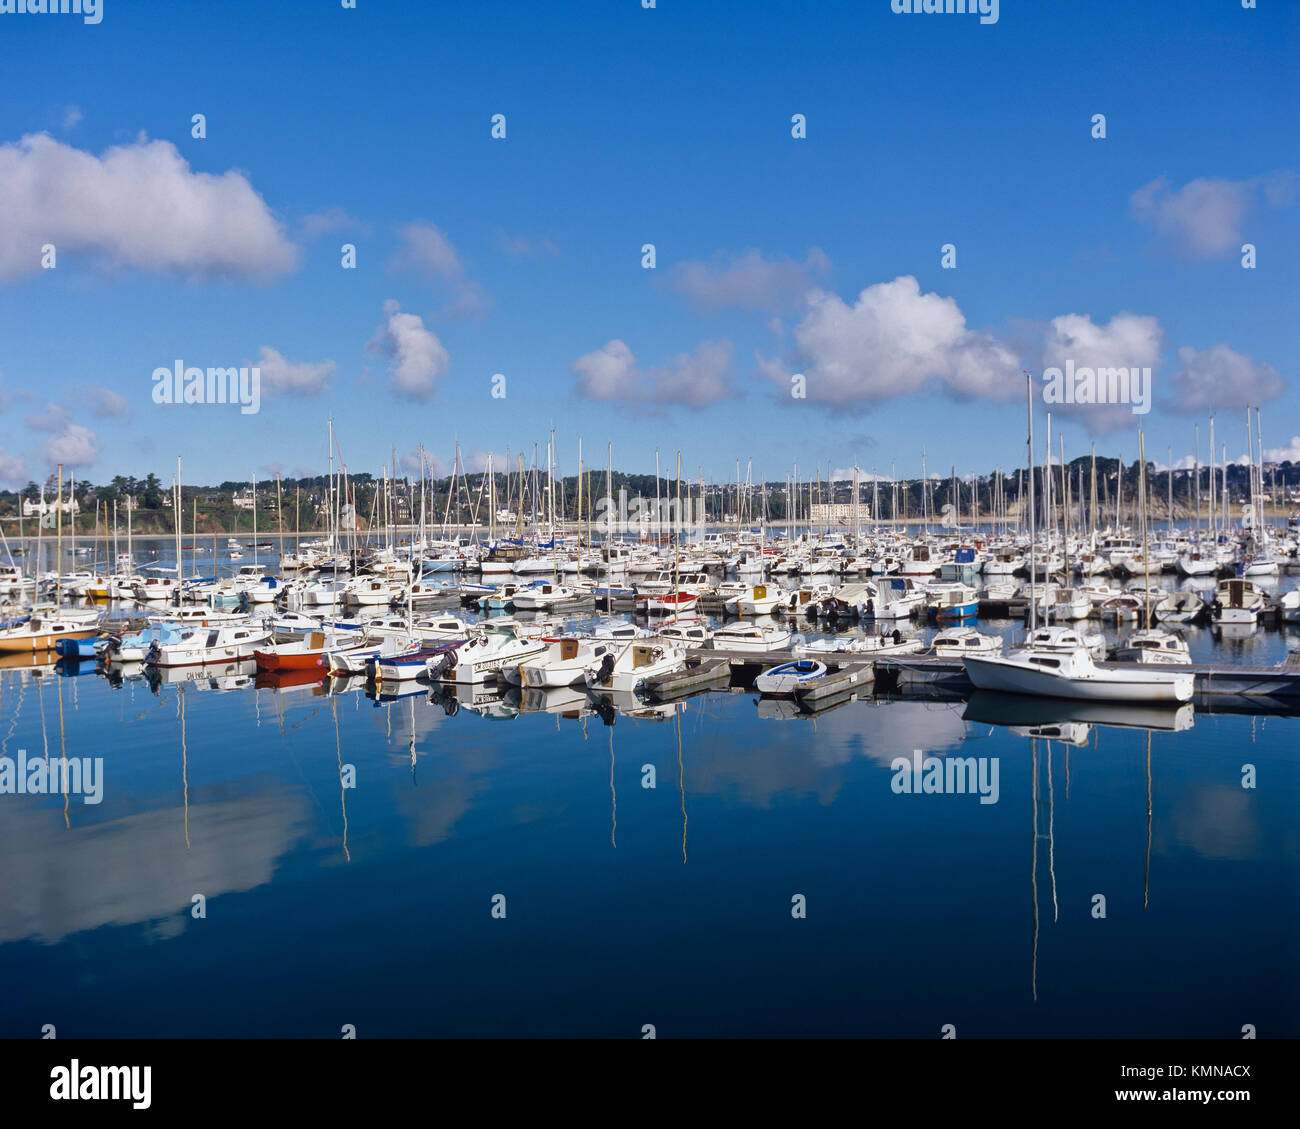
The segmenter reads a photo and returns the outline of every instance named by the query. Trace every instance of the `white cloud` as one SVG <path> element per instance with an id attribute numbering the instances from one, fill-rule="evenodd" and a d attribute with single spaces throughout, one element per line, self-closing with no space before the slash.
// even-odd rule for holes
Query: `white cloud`
<path id="1" fill-rule="evenodd" d="M 444 232 L 433 224 L 423 221 L 415 221 L 398 228 L 400 247 L 392 262 L 397 268 L 410 271 L 435 282 L 439 291 L 445 294 L 450 304 L 441 312 L 448 317 L 484 316 L 491 302 L 482 286 L 468 277 L 468 272 L 458 253 Z"/>
<path id="2" fill-rule="evenodd" d="M 1300 462 L 1300 435 L 1291 437 L 1287 446 L 1276 448 L 1266 448 L 1264 453 L 1265 461 L 1269 463 L 1275 463 L 1289 461 L 1293 463 Z"/>
<path id="3" fill-rule="evenodd" d="M 578 376 L 575 392 L 588 399 L 607 402 L 636 402 L 654 406 L 681 405 L 700 406 L 717 402 L 735 395 L 728 373 L 732 351 L 732 344 L 727 340 L 702 342 L 692 353 L 679 354 L 665 365 L 643 370 L 637 368 L 635 357 L 626 343 L 619 339 L 612 339 L 603 346 L 578 358 L 571 367 Z"/>
<path id="4" fill-rule="evenodd" d="M 317 395 L 327 390 L 326 380 L 335 373 L 336 365 L 332 360 L 317 362 L 291 362 L 271 346 L 261 346 L 257 363 L 262 389 L 286 394 Z"/>
<path id="5" fill-rule="evenodd" d="M 1295 173 L 1281 172 L 1268 177 L 1239 180 L 1198 178 L 1175 190 L 1166 176 L 1156 178 L 1134 192 L 1130 200 L 1132 212 L 1138 220 L 1152 227 L 1179 253 L 1195 258 L 1212 258 L 1237 254 L 1243 241 L 1243 222 L 1261 193 L 1270 206 L 1280 207 L 1290 199 L 1295 180 Z"/>
<path id="6" fill-rule="evenodd" d="M 468 455 L 462 454 L 462 467 L 465 472 L 472 474 L 486 472 L 489 455 L 489 452 L 477 450 Z M 504 452 L 491 452 L 492 464 L 494 473 L 499 474 L 507 472 L 509 468 Z"/>
<path id="7" fill-rule="evenodd" d="M 777 313 L 801 308 L 810 291 L 816 290 L 815 279 L 825 277 L 830 271 L 830 260 L 820 248 L 812 247 L 803 263 L 785 258 L 765 259 L 758 249 L 749 249 L 739 256 L 718 255 L 711 261 L 692 260 L 677 264 L 671 275 L 672 284 L 680 292 L 689 297 L 698 308 L 707 312 L 730 307 L 770 313 Z"/>
<path id="8" fill-rule="evenodd" d="M 858 467 L 858 478 L 859 484 L 877 481 L 888 484 L 891 480 L 888 475 L 874 472 Z M 838 468 L 831 472 L 830 481 L 840 481 L 852 483 L 854 472 L 852 467 Z"/>
<path id="9" fill-rule="evenodd" d="M 101 386 L 96 386 L 87 393 L 86 405 L 93 414 L 101 418 L 112 417 L 117 417 L 125 414 L 127 406 L 125 398 L 111 389 Z"/>
<path id="10" fill-rule="evenodd" d="M 56 432 L 62 430 L 68 423 L 70 419 L 70 413 L 64 408 L 48 402 L 46 406 L 42 411 L 28 415 L 25 421 L 28 427 L 34 430 L 46 432 Z"/>
<path id="11" fill-rule="evenodd" d="M 389 299 L 383 306 L 385 320 L 368 346 L 372 351 L 382 352 L 390 358 L 389 371 L 391 387 L 398 396 L 420 400 L 432 400 L 436 392 L 436 381 L 451 367 L 449 354 L 436 335 L 426 328 L 418 315 L 401 312 L 399 302 Z"/>
<path id="12" fill-rule="evenodd" d="M 1153 384 L 1164 333 L 1155 317 L 1122 312 L 1115 315 L 1105 324 L 1095 324 L 1090 316 L 1071 313 L 1053 318 L 1044 331 L 1042 354 L 1043 368 L 1054 367 L 1065 371 L 1070 360 L 1076 369 L 1151 368 Z M 1134 426 L 1137 419 L 1130 404 L 1062 404 L 1050 405 L 1054 415 L 1075 417 L 1095 434 L 1106 434 L 1122 428 Z"/>
<path id="13" fill-rule="evenodd" d="M 877 283 L 863 290 L 851 307 L 835 294 L 815 290 L 810 296 L 808 313 L 793 331 L 795 351 L 787 360 L 759 358 L 759 371 L 788 393 L 795 370 L 805 374 L 807 401 L 853 410 L 870 408 L 877 401 L 918 393 L 933 384 L 958 397 L 986 396 L 1001 399 L 1018 395 L 1022 387 L 1018 359 L 1008 347 L 986 333 L 968 330 L 962 313 L 955 300 L 932 293 L 921 294 L 916 278 L 903 275 L 890 282 Z"/>
<path id="14" fill-rule="evenodd" d="M 547 237 L 531 237 L 525 234 L 509 235 L 503 231 L 498 231 L 496 239 L 498 247 L 507 255 L 515 257 L 554 256 L 560 253 L 557 245 Z"/>
<path id="15" fill-rule="evenodd" d="M 49 464 L 62 464 L 65 469 L 88 467 L 97 461 L 100 453 L 98 438 L 94 432 L 83 426 L 69 423 L 57 434 L 51 437 L 45 444 L 43 450 L 45 458 Z"/>
<path id="16" fill-rule="evenodd" d="M 12 279 L 39 270 L 41 246 L 54 243 L 61 258 L 86 252 L 104 264 L 202 278 L 266 279 L 294 269 L 298 251 L 284 236 L 282 228 L 243 173 L 232 170 L 220 175 L 194 172 L 170 142 L 141 140 L 108 149 L 99 158 L 41 133 L 0 147 L 0 270 L 0 279 Z"/>
<path id="17" fill-rule="evenodd" d="M 20 457 L 8 454 L 4 449 L 0 447 L 0 482 L 15 488 L 19 487 L 27 482 L 28 476 L 25 460 Z"/>
<path id="18" fill-rule="evenodd" d="M 353 217 L 341 207 L 333 206 L 316 213 L 309 214 L 302 218 L 301 225 L 304 236 L 309 239 L 315 239 L 321 235 L 349 229 L 360 231 L 368 230 L 369 225 Z"/>
<path id="19" fill-rule="evenodd" d="M 1237 353 L 1225 344 L 1218 344 L 1199 352 L 1189 346 L 1178 349 L 1179 368 L 1170 381 L 1174 395 L 1170 407 L 1181 413 L 1200 413 L 1208 410 L 1238 408 L 1259 405 L 1277 397 L 1285 390 L 1285 382 L 1276 369 L 1266 363 L 1255 363 L 1249 355 Z"/>
<path id="20" fill-rule="evenodd" d="M 70 130 L 83 120 L 84 115 L 80 107 L 73 105 L 69 105 L 64 109 L 62 121 L 62 127 L 65 132 Z"/>
<path id="21" fill-rule="evenodd" d="M 443 477 L 449 473 L 448 466 L 444 460 L 426 450 L 421 452 L 419 448 L 398 457 L 398 471 L 415 478 L 419 478 L 422 458 L 426 477 L 437 479 Z"/>

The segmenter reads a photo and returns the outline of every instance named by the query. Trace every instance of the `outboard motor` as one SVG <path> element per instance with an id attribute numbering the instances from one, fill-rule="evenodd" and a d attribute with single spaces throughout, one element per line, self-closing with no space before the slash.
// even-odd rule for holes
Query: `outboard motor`
<path id="1" fill-rule="evenodd" d="M 606 654 L 604 658 L 597 669 L 595 677 L 598 683 L 604 683 L 610 680 L 614 669 L 615 661 L 613 654 Z M 610 721 L 605 724 L 612 724 Z"/>
<path id="2" fill-rule="evenodd" d="M 160 645 L 158 640 L 154 640 L 150 645 L 146 653 L 145 659 L 146 663 L 154 664 L 160 656 Z"/>
<path id="3" fill-rule="evenodd" d="M 436 663 L 428 669 L 428 674 L 431 679 L 436 681 L 441 679 L 455 664 L 455 652 L 449 651 L 440 657 Z"/>

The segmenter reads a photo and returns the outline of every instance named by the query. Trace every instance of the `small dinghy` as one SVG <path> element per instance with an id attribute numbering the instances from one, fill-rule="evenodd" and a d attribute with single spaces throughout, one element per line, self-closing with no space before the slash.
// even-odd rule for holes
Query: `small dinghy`
<path id="1" fill-rule="evenodd" d="M 66 638 L 58 639 L 55 644 L 55 649 L 58 654 L 66 658 L 83 659 L 96 657 L 98 647 L 102 646 L 105 641 L 104 635 L 88 638 Z"/>
<path id="2" fill-rule="evenodd" d="M 759 693 L 769 696 L 791 696 L 800 688 L 826 676 L 827 666 L 823 663 L 809 659 L 801 659 L 769 669 L 758 676 L 755 680 L 754 686 Z"/>

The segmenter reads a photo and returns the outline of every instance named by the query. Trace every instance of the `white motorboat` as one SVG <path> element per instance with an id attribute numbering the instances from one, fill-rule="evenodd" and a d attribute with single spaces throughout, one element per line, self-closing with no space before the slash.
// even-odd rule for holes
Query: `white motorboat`
<path id="1" fill-rule="evenodd" d="M 1200 615 L 1205 607 L 1205 602 L 1199 594 L 1193 591 L 1176 591 L 1164 596 L 1153 608 L 1153 616 L 1158 620 L 1164 622 L 1183 622 L 1191 620 Z"/>
<path id="2" fill-rule="evenodd" d="M 527 662 L 543 654 L 547 649 L 547 643 L 539 637 L 524 636 L 514 621 L 490 621 L 476 627 L 467 642 L 455 652 L 455 662 L 441 674 L 442 681 L 458 683 L 481 683 L 494 676 L 505 667 Z"/>
<path id="3" fill-rule="evenodd" d="M 712 642 L 715 649 L 745 652 L 762 652 L 782 649 L 790 644 L 792 633 L 780 625 L 737 623 L 714 631 Z"/>
<path id="4" fill-rule="evenodd" d="M 617 656 L 623 645 L 610 641 L 603 641 L 575 636 L 543 637 L 547 650 L 531 659 L 506 668 L 502 671 L 508 681 L 525 687 L 545 689 L 566 687 L 585 683 L 587 671 L 600 664 L 607 654 Z"/>
<path id="5" fill-rule="evenodd" d="M 713 637 L 713 632 L 706 622 L 694 617 L 663 621 L 655 630 L 656 635 L 671 641 L 682 642 L 689 646 L 699 647 L 706 646 Z"/>
<path id="6" fill-rule="evenodd" d="M 1280 596 L 1277 602 L 1281 618 L 1284 622 L 1293 623 L 1300 622 L 1300 589 L 1293 589 Z"/>
<path id="7" fill-rule="evenodd" d="M 469 625 L 457 616 L 442 615 L 422 618 L 414 621 L 410 631 L 416 638 L 433 641 L 441 641 L 467 638 L 471 629 Z"/>
<path id="8" fill-rule="evenodd" d="M 176 642 L 156 642 L 151 644 L 144 661 L 155 667 L 168 667 L 237 662 L 252 659 L 255 652 L 269 642 L 271 635 L 270 628 L 247 624 L 233 626 L 199 627 L 183 630 Z"/>
<path id="9" fill-rule="evenodd" d="M 624 642 L 616 653 L 607 652 L 596 666 L 586 671 L 585 680 L 590 689 L 620 692 L 637 690 L 650 678 L 672 673 L 682 669 L 686 663 L 686 653 L 684 645 L 658 640 Z"/>
<path id="10" fill-rule="evenodd" d="M 767 614 L 772 612 L 781 601 L 782 592 L 774 585 L 759 584 L 744 587 L 741 592 L 727 599 L 726 604 L 727 609 L 739 615 L 748 616 Z"/>
<path id="11" fill-rule="evenodd" d="M 639 626 L 629 621 L 613 619 L 608 619 L 594 624 L 589 631 L 593 638 L 605 640 L 626 641 L 648 638 L 654 633 L 647 628 Z"/>
<path id="12" fill-rule="evenodd" d="M 936 657 L 959 658 L 967 654 L 979 654 L 1002 653 L 1004 640 L 1001 636 L 981 633 L 971 627 L 950 627 L 938 632 L 930 641 L 929 653 Z"/>
<path id="13" fill-rule="evenodd" d="M 519 588 L 512 597 L 515 608 L 525 610 L 548 609 L 561 603 L 574 600 L 578 594 L 574 588 L 564 585 L 545 582 Z"/>
<path id="14" fill-rule="evenodd" d="M 1123 669 L 1097 666 L 1078 631 L 1071 627 L 1052 626 L 1033 632 L 1029 643 L 1012 649 L 1001 655 L 966 655 L 963 660 L 968 676 L 977 688 L 1060 698 L 1111 701 L 1190 701 L 1194 687 L 1194 675 L 1146 669 L 1139 663 Z M 1043 645 L 1031 641 L 1041 637 Z"/>
<path id="15" fill-rule="evenodd" d="M 1219 581 L 1211 608 L 1212 622 L 1221 625 L 1234 625 L 1255 626 L 1260 612 L 1264 607 L 1265 601 L 1264 594 L 1248 579 L 1236 578 Z"/>
<path id="16" fill-rule="evenodd" d="M 1132 632 L 1126 641 L 1115 650 L 1113 658 L 1118 661 L 1164 664 L 1190 665 L 1192 661 L 1187 641 L 1177 634 L 1156 628 Z"/>

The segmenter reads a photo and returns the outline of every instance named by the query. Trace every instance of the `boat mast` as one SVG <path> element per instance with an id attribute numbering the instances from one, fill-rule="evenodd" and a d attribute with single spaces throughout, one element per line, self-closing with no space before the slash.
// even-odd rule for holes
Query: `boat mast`
<path id="1" fill-rule="evenodd" d="M 1028 480 L 1029 495 L 1028 500 L 1029 528 L 1030 623 L 1029 628 L 1031 633 L 1036 627 L 1036 586 L 1035 582 L 1036 560 L 1035 490 L 1034 477 L 1033 399 L 1033 386 L 1032 375 L 1025 369 L 1027 381 L 1028 436 L 1028 447 L 1029 457 Z"/>
<path id="2" fill-rule="evenodd" d="M 1141 513 L 1145 590 L 1145 629 L 1151 630 L 1150 581 L 1150 567 L 1148 541 L 1148 525 L 1146 491 L 1146 465 L 1144 449 L 1144 434 L 1139 427 L 1139 505 Z"/>

